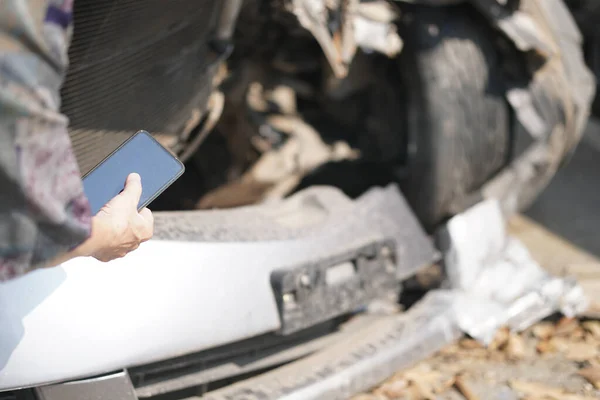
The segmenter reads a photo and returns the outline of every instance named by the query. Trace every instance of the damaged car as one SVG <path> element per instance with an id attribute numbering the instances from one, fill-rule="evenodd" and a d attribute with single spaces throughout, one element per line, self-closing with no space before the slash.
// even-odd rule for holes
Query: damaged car
<path id="1" fill-rule="evenodd" d="M 583 57 L 583 37 L 563 0 L 172 0 L 167 4 L 158 0 L 76 0 L 69 72 L 62 88 L 62 110 L 70 119 L 70 136 L 83 175 L 138 130 L 145 129 L 186 164 L 186 173 L 150 206 L 155 212 L 155 237 L 127 257 L 104 264 L 92 259 L 77 259 L 0 285 L 0 399 L 5 400 L 138 400 L 313 398 L 341 398 L 369 386 L 403 364 L 384 357 L 364 370 L 355 366 L 376 348 L 401 343 L 434 352 L 435 348 L 417 340 L 421 321 L 436 321 L 440 314 L 425 314 L 399 328 L 386 319 L 391 311 L 356 315 L 375 300 L 396 307 L 403 287 L 418 272 L 441 259 L 432 236 L 453 216 L 484 200 L 496 200 L 506 216 L 528 207 L 572 154 L 584 131 L 596 85 Z M 314 359 L 265 385 L 223 393 L 230 385 L 327 349 L 345 354 L 343 362 L 319 368 Z M 351 352 L 354 339 L 369 336 L 373 342 Z M 439 335 L 456 336 L 456 330 L 442 326 Z M 330 393 L 335 383 L 345 388 L 335 396 Z"/>

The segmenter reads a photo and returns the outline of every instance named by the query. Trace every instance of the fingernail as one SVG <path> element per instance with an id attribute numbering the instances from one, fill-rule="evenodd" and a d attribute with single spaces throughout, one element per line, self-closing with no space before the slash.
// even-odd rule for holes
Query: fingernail
<path id="1" fill-rule="evenodd" d="M 141 178 L 139 174 L 135 173 L 132 173 L 129 175 L 129 179 L 140 181 L 141 181 Z"/>

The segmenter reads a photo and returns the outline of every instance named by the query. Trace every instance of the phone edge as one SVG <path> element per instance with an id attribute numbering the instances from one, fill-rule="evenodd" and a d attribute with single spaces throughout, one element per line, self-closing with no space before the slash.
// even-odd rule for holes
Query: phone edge
<path id="1" fill-rule="evenodd" d="M 157 144 L 162 150 L 166 152 L 179 164 L 181 168 L 179 172 L 170 180 L 163 185 L 160 189 L 156 191 L 154 195 L 145 202 L 138 206 L 138 212 L 149 205 L 153 201 L 161 194 L 178 179 L 182 176 L 185 171 L 185 165 L 174 154 L 167 149 L 147 131 L 141 130 L 134 135 L 132 137 L 138 134 L 144 134 Z"/>

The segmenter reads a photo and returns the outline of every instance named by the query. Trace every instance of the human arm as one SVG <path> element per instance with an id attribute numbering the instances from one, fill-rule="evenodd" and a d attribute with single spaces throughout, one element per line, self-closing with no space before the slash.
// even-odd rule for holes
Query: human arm
<path id="1" fill-rule="evenodd" d="M 93 218 L 83 188 L 78 167 L 67 131 L 68 119 L 60 113 L 60 89 L 68 64 L 67 51 L 72 29 L 72 0 L 44 0 L 40 1 L 0 0 L 0 281 L 10 279 L 40 267 L 55 265 L 67 259 L 81 255 L 90 255 L 105 261 L 135 248 L 145 237 L 136 241 L 126 234 L 127 229 L 121 230 L 122 235 L 115 235 L 116 228 L 136 221 L 138 215 L 143 216 L 146 226 L 153 224 L 147 210 L 139 214 L 128 207 L 128 217 L 123 220 L 123 214 L 111 212 L 116 208 L 110 205 Z"/>

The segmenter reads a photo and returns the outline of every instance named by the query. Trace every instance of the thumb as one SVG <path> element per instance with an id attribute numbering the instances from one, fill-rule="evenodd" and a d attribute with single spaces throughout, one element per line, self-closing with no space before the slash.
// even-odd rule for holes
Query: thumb
<path id="1" fill-rule="evenodd" d="M 142 189 L 141 178 L 139 174 L 135 173 L 131 173 L 127 177 L 124 190 L 120 195 L 125 198 L 130 202 L 136 210 L 142 193 Z"/>

